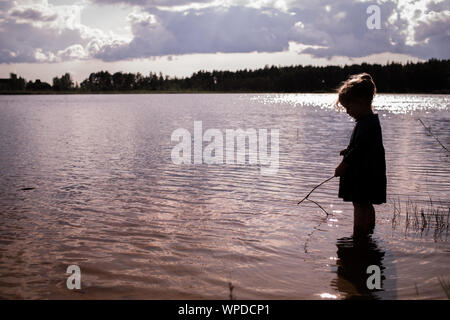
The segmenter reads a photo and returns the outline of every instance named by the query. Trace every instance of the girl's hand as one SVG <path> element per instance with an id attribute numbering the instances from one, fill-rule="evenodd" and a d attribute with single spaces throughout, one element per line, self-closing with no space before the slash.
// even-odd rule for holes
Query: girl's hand
<path id="1" fill-rule="evenodd" d="M 341 150 L 339 154 L 341 156 L 343 156 L 347 150 L 347 148 L 342 150 Z"/>
<path id="2" fill-rule="evenodd" d="M 334 176 L 337 177 L 339 177 L 345 174 L 345 172 L 349 165 L 347 163 L 343 162 L 342 162 L 336 167 Z"/>

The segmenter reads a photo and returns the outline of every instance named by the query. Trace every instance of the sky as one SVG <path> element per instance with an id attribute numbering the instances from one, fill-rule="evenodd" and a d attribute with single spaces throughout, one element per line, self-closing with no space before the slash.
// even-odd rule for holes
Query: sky
<path id="1" fill-rule="evenodd" d="M 70 72 L 75 81 L 80 82 L 94 72 L 102 70 L 140 73 L 144 75 L 154 72 L 180 77 L 188 76 L 199 70 L 230 70 L 262 68 L 266 65 L 286 66 L 293 65 L 341 65 L 366 62 L 375 63 L 422 61 L 432 58 L 450 59 L 450 0 L 389 0 L 369 1 L 335 0 L 196 0 L 31 0 L 0 0 L 0 78 L 8 78 L 11 71 L 29 80 L 40 79 L 51 83 L 51 78 Z M 379 21 L 375 28 L 368 28 L 368 19 L 372 26 Z M 367 9 L 375 4 L 376 11 Z"/>

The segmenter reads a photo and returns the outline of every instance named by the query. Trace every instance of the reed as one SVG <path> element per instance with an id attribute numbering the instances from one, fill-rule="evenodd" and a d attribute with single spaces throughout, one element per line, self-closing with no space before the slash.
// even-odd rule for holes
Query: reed
<path id="1" fill-rule="evenodd" d="M 445 278 L 441 276 L 438 276 L 437 278 L 441 287 L 445 294 L 448 300 L 450 300 L 450 282 Z M 416 282 L 414 285 L 415 286 L 416 296 L 419 297 L 419 292 L 418 287 Z"/>
<path id="2" fill-rule="evenodd" d="M 430 231 L 434 231 L 435 240 L 445 234 L 447 237 L 448 233 L 450 216 L 450 208 L 448 204 L 439 203 L 433 202 L 431 198 L 429 200 L 426 207 L 421 206 L 419 202 L 415 202 L 409 199 L 403 203 L 399 198 L 393 200 L 393 209 L 392 226 L 394 230 L 403 223 L 405 234 L 409 231 L 424 233 L 428 233 Z"/>
<path id="3" fill-rule="evenodd" d="M 229 288 L 229 299 L 232 300 L 236 300 L 236 298 L 233 294 L 233 291 L 234 287 L 232 283 L 233 282 L 229 282 L 228 284 Z"/>
<path id="4" fill-rule="evenodd" d="M 432 136 L 435 139 L 446 152 L 450 153 L 450 150 L 441 142 L 437 136 L 433 134 L 429 126 L 428 128 L 420 118 L 418 120 L 427 131 L 431 137 Z"/>
<path id="5" fill-rule="evenodd" d="M 450 300 L 450 282 L 446 279 L 444 278 L 439 276 L 438 279 L 439 282 L 448 299 Z"/>

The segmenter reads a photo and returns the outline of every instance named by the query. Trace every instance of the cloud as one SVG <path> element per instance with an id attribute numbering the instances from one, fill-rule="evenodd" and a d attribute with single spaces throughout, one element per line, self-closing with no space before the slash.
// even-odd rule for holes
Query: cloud
<path id="1" fill-rule="evenodd" d="M 414 39 L 419 42 L 432 38 L 437 36 L 438 37 L 442 35 L 448 35 L 450 30 L 450 15 L 443 13 L 436 13 L 438 14 L 433 14 L 426 17 L 422 20 L 418 21 L 417 25 L 415 28 Z"/>
<path id="2" fill-rule="evenodd" d="M 433 57 L 440 58 L 450 58 L 450 6 L 447 1 L 427 0 L 384 0 L 364 2 L 341 0 L 311 0 L 307 1 L 289 0 L 200 0 L 196 1 L 180 0 L 95 0 L 81 2 L 76 5 L 52 5 L 43 0 L 39 3 L 0 2 L 2 9 L 0 16 L 0 63 L 56 61 L 97 58 L 107 62 L 170 55 L 209 53 L 279 52 L 289 49 L 289 43 L 296 43 L 303 53 L 322 58 L 341 56 L 355 58 L 380 53 L 406 54 L 425 59 Z M 80 13 L 84 6 L 90 6 L 92 2 L 103 5 L 124 4 L 133 9 L 125 21 L 131 31 L 131 38 L 121 37 L 111 31 L 90 27 L 80 22 Z M 381 29 L 368 29 L 366 23 L 368 16 L 366 12 L 368 6 L 377 3 L 381 11 Z"/>
<path id="3" fill-rule="evenodd" d="M 268 9 L 263 11 L 251 8 L 239 7 L 226 8 L 221 7 L 184 11 L 185 12 L 153 10 L 153 14 L 132 15 L 129 19 L 134 37 L 130 43 L 117 46 L 105 46 L 95 57 L 109 61 L 130 58 L 175 54 L 229 52 L 247 52 L 258 51 L 273 52 L 288 49 L 289 42 L 287 31 L 295 24 L 295 18 L 291 15 L 280 12 L 274 9 Z"/>
<path id="4" fill-rule="evenodd" d="M 298 1 L 259 1 L 238 5 L 238 1 L 224 2 L 228 5 L 217 5 L 204 8 L 180 10 L 165 10 L 147 7 L 141 10 L 146 10 L 147 18 L 139 20 L 129 19 L 134 39 L 127 44 L 104 46 L 95 57 L 107 61 L 175 54 L 229 52 L 273 52 L 287 50 L 290 40 L 305 46 L 302 52 L 318 57 L 331 58 L 335 56 L 360 57 L 384 52 L 410 54 L 426 59 L 432 57 L 444 58 L 449 56 L 448 45 L 440 42 L 448 38 L 448 11 L 441 3 L 422 1 L 421 6 L 417 6 L 417 1 L 384 1 L 379 4 L 382 29 L 367 29 L 367 8 L 371 3 L 339 0 L 341 1 L 311 1 L 307 3 Z M 436 14 L 433 10 L 445 10 Z M 179 3 L 183 1 L 173 1 Z M 434 14 L 434 18 L 429 17 Z"/>
<path id="5" fill-rule="evenodd" d="M 79 44 L 78 44 L 67 47 L 66 49 L 58 51 L 58 52 L 57 56 L 64 60 L 84 59 L 88 57 L 88 54 L 83 46 Z"/>
<path id="6" fill-rule="evenodd" d="M 41 11 L 30 8 L 26 8 L 28 9 L 20 10 L 14 10 L 10 13 L 12 17 L 22 18 L 28 20 L 48 21 L 52 21 L 56 19 L 57 18 L 57 14 L 46 15 L 41 12 Z"/>
<path id="7" fill-rule="evenodd" d="M 421 56 L 428 57 L 430 56 L 443 59 L 449 57 L 450 49 L 450 14 L 442 13 L 432 14 L 427 16 L 422 20 L 418 21 L 415 27 L 414 40 L 418 43 L 409 50 L 416 55 Z"/>
<path id="8" fill-rule="evenodd" d="M 389 22 L 388 19 L 394 12 L 396 8 L 396 4 L 392 1 L 386 2 L 379 6 L 381 19 L 381 29 L 368 29 L 366 23 L 369 16 L 366 12 L 369 3 L 341 1 L 336 1 L 324 6 L 295 9 L 296 14 L 300 19 L 305 27 L 295 29 L 296 40 L 305 44 L 320 45 L 320 48 L 307 48 L 302 52 L 311 54 L 317 57 L 322 57 L 331 58 L 335 56 L 360 57 L 378 53 L 387 52 L 399 53 L 403 51 L 405 36 L 401 31 L 406 26 L 402 25 L 405 21 L 399 18 Z"/>
<path id="9" fill-rule="evenodd" d="M 437 12 L 448 11 L 450 10 L 450 2 L 448 1 L 431 1 L 427 3 L 427 12 L 433 11 Z"/>
<path id="10" fill-rule="evenodd" d="M 1 5 L 4 10 L 0 12 L 0 63 L 45 62 L 58 62 L 68 60 L 92 58 L 104 45 L 113 43 L 118 40 L 111 34 L 107 34 L 103 31 L 85 26 L 80 23 L 80 13 L 83 8 L 79 5 L 52 6 L 45 1 L 39 3 L 23 1 L 19 4 L 15 2 L 2 2 Z"/>
<path id="11" fill-rule="evenodd" d="M 211 0 L 193 0 L 195 1 L 189 0 L 92 0 L 92 2 L 99 4 L 109 5 L 114 3 L 118 4 L 122 4 L 131 6 L 152 7 L 158 6 L 165 7 L 183 6 L 187 5 L 196 4 L 207 3 L 211 3 L 215 1 Z"/>
<path id="12" fill-rule="evenodd" d="M 36 28 L 30 23 L 18 23 L 11 20 L 1 23 L 1 28 L 8 31 L 0 33 L 0 46 L 2 49 L 0 53 L 0 62 L 4 63 L 17 62 L 41 62 L 45 61 L 44 57 L 47 56 L 49 62 L 55 61 L 55 54 L 58 50 L 62 50 L 76 43 L 84 43 L 78 30 L 64 29 L 56 30 L 52 28 Z M 9 34 L 14 34 L 13 38 Z"/>
<path id="13" fill-rule="evenodd" d="M 118 4 L 122 5 L 135 6 L 143 8 L 154 8 L 156 7 L 177 10 L 175 9 L 183 10 L 187 8 L 204 7 L 213 6 L 217 5 L 217 0 L 162 0 L 91 0 L 94 4 L 105 5 Z M 222 2 L 231 2 L 229 1 L 219 1 Z"/>

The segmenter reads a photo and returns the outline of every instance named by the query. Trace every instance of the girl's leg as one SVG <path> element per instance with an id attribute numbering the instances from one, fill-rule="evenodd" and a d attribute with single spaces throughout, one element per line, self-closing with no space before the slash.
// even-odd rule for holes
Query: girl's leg
<path id="1" fill-rule="evenodd" d="M 373 205 L 369 203 L 354 203 L 354 235 L 367 235 L 372 233 L 375 226 L 375 211 Z"/>

